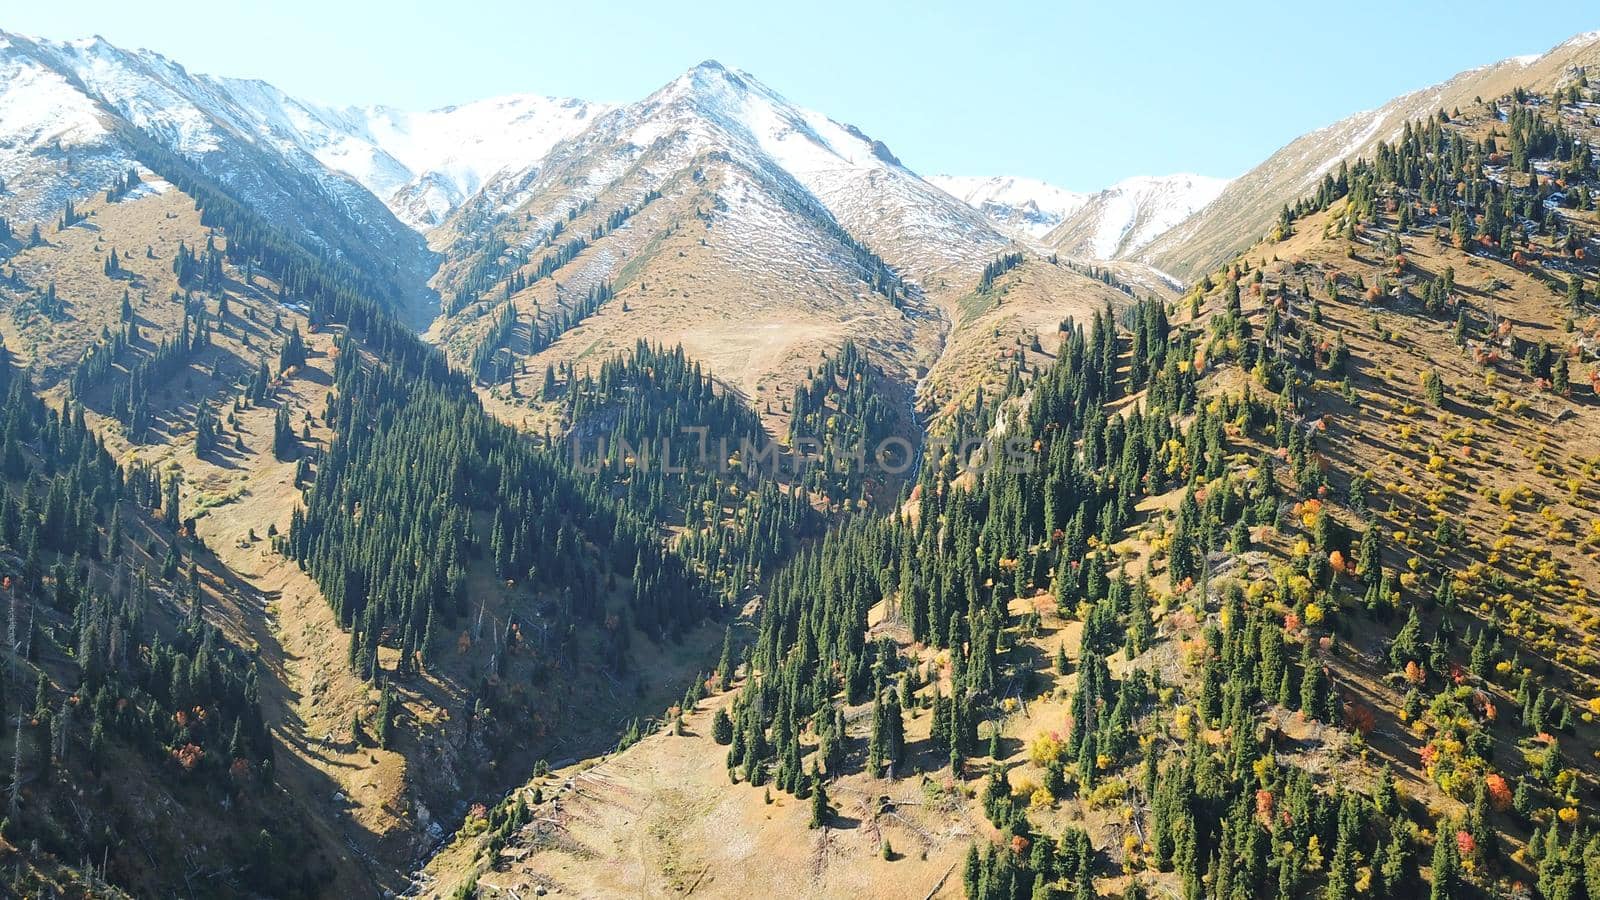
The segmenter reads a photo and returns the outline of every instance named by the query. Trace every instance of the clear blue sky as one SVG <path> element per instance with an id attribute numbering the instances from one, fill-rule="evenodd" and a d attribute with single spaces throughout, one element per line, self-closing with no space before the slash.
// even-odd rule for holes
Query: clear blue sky
<path id="1" fill-rule="evenodd" d="M 338 0 L 147 0 L 37 0 L 5 10 L 0 28 L 58 39 L 99 34 L 118 45 L 156 49 L 195 71 L 267 79 L 291 93 L 330 102 L 429 108 L 501 93 L 528 92 L 610 101 L 636 100 L 704 58 L 746 69 L 791 100 L 862 128 L 922 173 L 1020 174 L 1087 191 L 1131 175 L 1192 171 L 1212 175 L 1237 175 L 1298 134 L 1485 62 L 1544 50 L 1579 31 L 1600 28 L 1600 16 L 1520 12 L 1504 3 L 1347 0 L 1301 11 L 1286 3 L 1171 0 L 1164 2 L 835 2 L 649 2 L 466 0 L 433 3 Z"/>

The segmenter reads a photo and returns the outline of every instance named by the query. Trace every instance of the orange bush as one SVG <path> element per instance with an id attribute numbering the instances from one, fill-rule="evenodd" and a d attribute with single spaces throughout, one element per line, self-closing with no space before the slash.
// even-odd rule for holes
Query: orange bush
<path id="1" fill-rule="evenodd" d="M 1274 803 L 1274 796 L 1271 791 L 1264 789 L 1257 789 L 1255 796 L 1255 805 L 1257 816 L 1262 823 L 1270 826 L 1273 817 Z"/>
<path id="2" fill-rule="evenodd" d="M 1353 701 L 1345 705 L 1344 713 L 1346 720 L 1354 730 L 1363 736 L 1369 736 L 1375 728 L 1376 724 L 1374 713 L 1371 708 L 1363 704 Z"/>
<path id="3" fill-rule="evenodd" d="M 204 751 L 198 746 L 192 743 L 187 743 L 183 747 L 172 750 L 172 756 L 185 772 L 192 772 L 204 758 Z"/>
<path id="4" fill-rule="evenodd" d="M 1488 797 L 1495 810 L 1503 812 L 1511 806 L 1513 795 L 1512 789 L 1505 778 L 1497 773 L 1486 776 L 1486 789 Z"/>

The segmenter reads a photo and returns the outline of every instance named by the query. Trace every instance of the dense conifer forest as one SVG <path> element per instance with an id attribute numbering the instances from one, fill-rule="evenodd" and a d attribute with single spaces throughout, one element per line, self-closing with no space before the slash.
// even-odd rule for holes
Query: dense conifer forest
<path id="1" fill-rule="evenodd" d="M 132 800 L 113 787 L 117 771 L 130 765 L 194 802 L 211 793 L 233 797 L 241 813 L 258 817 L 270 828 L 225 849 L 225 862 L 256 890 L 295 896 L 313 891 L 321 864 L 287 825 L 289 810 L 272 789 L 274 752 L 259 710 L 257 663 L 202 617 L 201 570 L 209 556 L 177 509 L 177 480 L 145 468 L 118 466 L 85 423 L 83 408 L 70 403 L 60 411 L 46 407 L 0 347 L 0 391 L 4 396 L 0 499 L 0 594 L 8 605 L 4 677 L 0 679 L 0 745 L 7 749 L 9 778 L 3 830 L 12 843 L 36 842 L 63 859 L 101 858 L 118 842 L 117 833 L 134 822 Z M 100 836 L 85 842 L 81 836 L 84 794 L 93 797 Z M 297 855 L 303 866 L 286 866 Z"/>

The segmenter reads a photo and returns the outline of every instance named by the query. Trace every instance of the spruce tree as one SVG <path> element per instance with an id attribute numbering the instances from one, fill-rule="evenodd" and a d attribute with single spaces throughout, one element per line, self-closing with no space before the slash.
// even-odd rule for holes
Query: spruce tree
<path id="1" fill-rule="evenodd" d="M 825 826 L 832 817 L 824 781 L 813 765 L 813 770 L 811 774 L 811 814 L 809 827 L 816 828 Z"/>

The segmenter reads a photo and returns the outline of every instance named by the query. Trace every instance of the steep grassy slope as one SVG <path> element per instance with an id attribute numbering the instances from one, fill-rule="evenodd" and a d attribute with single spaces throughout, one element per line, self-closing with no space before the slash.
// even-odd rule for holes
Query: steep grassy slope
<path id="1" fill-rule="evenodd" d="M 1259 239 L 1270 228 L 1281 205 L 1315 190 L 1317 180 L 1343 162 L 1370 155 L 1379 141 L 1393 141 L 1405 123 L 1443 109 L 1465 108 L 1483 98 L 1500 96 L 1517 87 L 1539 90 L 1550 89 L 1570 78 L 1575 67 L 1592 66 L 1600 61 L 1600 33 L 1581 34 L 1536 58 L 1514 58 L 1463 72 L 1445 82 L 1401 96 L 1376 109 L 1358 114 L 1293 140 L 1255 168 L 1231 182 L 1215 200 L 1144 248 L 1137 257 L 1181 279 L 1191 280 Z"/>
<path id="2" fill-rule="evenodd" d="M 1052 363 L 1064 339 L 1063 323 L 1069 320 L 1086 321 L 1103 308 L 1124 309 L 1141 296 L 1169 297 L 1171 288 L 1157 280 L 1141 286 L 1129 283 L 1110 270 L 1081 265 L 1062 259 L 1018 251 L 996 259 L 991 270 L 999 273 L 990 278 L 979 277 L 971 291 L 953 303 L 943 351 L 918 383 L 918 407 L 927 426 L 937 427 L 962 406 L 971 404 L 980 391 L 992 398 L 1003 392 L 1014 365 L 1031 372 Z"/>
<path id="3" fill-rule="evenodd" d="M 657 192 L 628 179 L 563 224 L 562 233 L 530 253 L 528 263 L 500 276 L 489 298 L 436 325 L 430 336 L 468 363 L 509 309 L 518 320 L 497 344 L 505 362 L 489 371 L 499 399 L 510 401 L 512 381 L 523 406 L 535 395 L 546 365 L 596 371 L 603 360 L 630 350 L 639 338 L 680 344 L 759 410 L 790 395 L 818 356 L 852 338 L 897 373 L 931 362 L 927 348 L 938 344 L 938 320 L 903 292 L 892 299 L 862 280 L 856 261 L 828 230 L 774 201 L 749 171 L 732 162 L 710 157 Z M 538 277 L 542 261 L 580 238 L 589 244 L 546 277 Z M 514 232 L 498 231 L 495 238 L 513 246 L 526 240 Z M 605 224 L 626 211 L 626 219 L 612 228 Z"/>
<path id="4" fill-rule="evenodd" d="M 295 707 L 323 643 L 280 640 L 271 632 L 278 602 L 311 596 L 319 605 L 304 607 L 295 621 L 311 638 L 324 605 L 268 548 L 268 535 L 287 526 L 289 512 L 299 500 L 295 461 L 273 458 L 274 417 L 281 408 L 306 432 L 299 456 L 325 445 L 331 433 L 317 411 L 331 382 L 332 339 L 312 326 L 303 307 L 281 302 L 278 282 L 224 264 L 214 285 L 181 284 L 174 269 L 181 247 L 192 253 L 227 241 L 202 224 L 193 198 L 158 176 L 150 175 L 113 203 L 101 198 L 78 204 L 82 221 L 61 230 L 46 228 L 40 245 L 17 248 L 7 262 L 5 335 L 52 403 L 75 398 L 116 459 L 175 481 L 183 520 L 193 519 L 193 554 L 205 576 L 198 586 L 205 618 L 236 644 L 249 649 L 259 681 L 262 714 L 275 740 L 276 775 L 296 804 L 293 816 L 311 826 L 306 836 L 329 861 L 319 865 L 346 890 L 361 892 L 368 878 L 346 848 L 341 816 L 321 800 L 350 787 L 341 766 L 313 765 L 307 726 L 317 718 Z M 165 835 L 143 847 L 119 846 L 115 855 L 141 853 L 142 878 L 168 878 L 215 867 L 210 877 L 238 885 L 238 876 L 218 860 L 204 861 L 213 840 L 234 840 L 252 832 L 246 823 L 191 814 L 192 836 Z M 262 384 L 263 395 L 246 401 L 263 364 L 276 370 L 278 353 L 296 331 L 304 337 L 309 359 L 295 370 Z M 154 368 L 161 347 L 205 322 L 209 342 Z M 337 703 L 324 704 L 320 714 L 345 721 L 365 698 L 345 674 Z M 123 408 L 135 369 L 152 379 L 141 393 L 142 418 L 135 436 Z M 132 770 L 122 783 L 133 791 L 152 791 L 161 780 Z M 210 418 L 215 434 L 205 452 L 196 452 L 199 419 Z M 159 542 L 146 547 L 152 573 L 164 552 Z M 104 370 L 82 365 L 93 355 L 111 361 Z M 180 864 L 176 856 L 186 844 L 196 861 Z M 164 802 L 144 797 L 154 815 Z M 58 302 L 39 306 L 52 293 Z"/>

